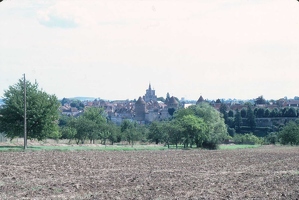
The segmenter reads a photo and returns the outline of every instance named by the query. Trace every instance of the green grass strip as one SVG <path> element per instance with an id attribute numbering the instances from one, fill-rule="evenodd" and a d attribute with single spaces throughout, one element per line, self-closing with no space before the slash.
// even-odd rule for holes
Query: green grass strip
<path id="1" fill-rule="evenodd" d="M 235 145 L 219 145 L 219 149 L 222 150 L 229 150 L 240 149 L 255 148 L 262 146 L 260 145 L 237 145 L 233 144 Z"/>

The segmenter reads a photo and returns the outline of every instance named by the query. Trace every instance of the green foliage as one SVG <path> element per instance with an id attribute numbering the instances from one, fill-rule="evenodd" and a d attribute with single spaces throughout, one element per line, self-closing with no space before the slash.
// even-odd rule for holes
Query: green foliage
<path id="1" fill-rule="evenodd" d="M 220 108 L 220 113 L 222 113 L 225 123 L 226 125 L 227 123 L 228 116 L 227 109 L 227 105 L 225 103 L 221 103 Z"/>
<path id="2" fill-rule="evenodd" d="M 27 113 L 26 111 L 27 119 L 27 139 L 34 139 L 43 140 L 51 135 L 54 137 L 58 136 L 57 122 L 59 117 L 58 109 L 60 104 L 55 95 L 50 95 L 43 91 L 39 89 L 37 83 L 32 83 L 26 80 L 26 89 Z M 18 137 L 22 135 L 24 128 L 24 89 L 23 80 L 19 79 L 18 83 L 12 86 L 9 86 L 8 90 L 4 91 L 4 98 L 3 100 L 5 104 L 3 106 L 0 110 L 0 132 L 4 132 L 8 138 L 12 139 Z M 55 132 L 56 134 L 52 133 Z"/>
<path id="3" fill-rule="evenodd" d="M 149 131 L 148 138 L 150 141 L 156 143 L 154 144 L 164 143 L 166 140 L 166 133 L 163 129 L 163 124 L 159 122 L 155 121 L 151 123 L 149 127 Z"/>
<path id="4" fill-rule="evenodd" d="M 169 121 L 161 122 L 162 130 L 165 134 L 166 132 L 165 141 L 169 149 L 169 145 L 172 144 L 174 144 L 178 149 L 178 143 L 179 145 L 182 141 L 183 134 L 181 133 L 183 132 L 182 127 L 178 124 L 176 120 L 171 120 L 173 121 Z"/>
<path id="5" fill-rule="evenodd" d="M 203 142 L 209 143 L 213 143 L 217 144 L 224 141 L 228 136 L 227 129 L 223 119 L 218 111 L 207 103 L 201 103 L 198 105 L 191 106 L 186 109 L 184 109 L 178 110 L 175 114 L 175 119 L 176 121 L 182 119 L 184 116 L 193 115 L 197 117 L 202 119 L 206 126 L 205 131 L 206 129 L 206 133 L 205 141 Z"/>
<path id="6" fill-rule="evenodd" d="M 262 142 L 262 140 L 256 136 L 251 133 L 247 133 L 245 134 L 237 134 L 233 137 L 234 143 L 239 144 L 250 144 L 252 145 L 257 144 L 261 144 Z"/>
<path id="7" fill-rule="evenodd" d="M 247 107 L 247 122 L 253 132 L 256 127 L 256 122 L 255 115 L 253 111 L 251 106 L 249 104 Z"/>
<path id="8" fill-rule="evenodd" d="M 240 114 L 241 112 L 241 117 L 244 118 L 246 118 L 247 114 L 247 113 L 246 109 L 242 108 Z"/>
<path id="9" fill-rule="evenodd" d="M 75 107 L 79 110 L 83 110 L 84 109 L 84 105 L 80 100 L 74 99 L 76 100 L 72 100 L 70 104 L 71 107 Z"/>
<path id="10" fill-rule="evenodd" d="M 266 118 L 270 117 L 270 110 L 267 108 L 264 113 L 264 117 Z"/>
<path id="11" fill-rule="evenodd" d="M 265 138 L 265 143 L 268 144 L 274 144 L 275 145 L 278 141 L 278 133 L 274 132 L 272 132 L 268 134 Z"/>
<path id="12" fill-rule="evenodd" d="M 261 95 L 262 96 L 257 97 L 255 101 L 255 104 L 266 104 L 267 103 L 263 96 Z"/>
<path id="13" fill-rule="evenodd" d="M 189 146 L 190 145 L 191 149 L 193 144 L 196 144 L 197 147 L 202 147 L 203 142 L 208 140 L 208 130 L 207 126 L 203 120 L 202 118 L 199 118 L 193 115 L 187 115 L 177 120 L 180 126 L 182 131 L 182 135 L 183 143 L 185 148 Z"/>
<path id="14" fill-rule="evenodd" d="M 121 125 L 121 131 L 124 135 L 123 134 L 123 138 L 127 141 L 133 146 L 134 144 L 134 142 L 138 141 L 141 137 L 142 136 L 139 128 L 138 129 L 138 124 L 135 122 L 134 122 L 127 120 L 123 120 L 122 124 Z"/>
<path id="15" fill-rule="evenodd" d="M 229 110 L 228 115 L 228 117 L 234 117 L 234 114 L 233 110 Z"/>
<path id="16" fill-rule="evenodd" d="M 227 128 L 229 136 L 234 137 L 234 136 L 236 133 L 235 129 L 233 128 L 228 127 L 228 130 Z"/>
<path id="17" fill-rule="evenodd" d="M 236 112 L 234 120 L 235 130 L 238 132 L 240 132 L 240 130 L 242 123 L 242 119 L 240 111 L 237 109 Z"/>
<path id="18" fill-rule="evenodd" d="M 283 127 L 283 129 L 279 132 L 278 137 L 280 141 L 281 144 L 286 145 L 288 144 L 293 145 L 298 145 L 299 143 L 299 126 L 296 122 L 290 121 L 287 125 Z"/>
<path id="19" fill-rule="evenodd" d="M 264 117 L 265 113 L 265 109 L 263 108 L 258 108 L 256 113 L 256 117 L 259 118 L 260 118 Z"/>

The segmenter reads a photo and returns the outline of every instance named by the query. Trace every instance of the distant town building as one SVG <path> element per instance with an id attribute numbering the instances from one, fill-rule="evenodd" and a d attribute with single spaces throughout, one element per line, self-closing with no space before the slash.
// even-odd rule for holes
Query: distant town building
<path id="1" fill-rule="evenodd" d="M 146 102 L 142 99 L 144 98 L 138 97 L 140 98 L 136 101 L 135 106 L 135 120 L 140 121 L 145 121 L 146 107 Z"/>
<path id="2" fill-rule="evenodd" d="M 155 90 L 151 89 L 151 84 L 149 84 L 149 87 L 146 91 L 146 93 L 144 97 L 143 98 L 145 102 L 156 101 L 157 101 L 157 96 L 155 94 Z"/>

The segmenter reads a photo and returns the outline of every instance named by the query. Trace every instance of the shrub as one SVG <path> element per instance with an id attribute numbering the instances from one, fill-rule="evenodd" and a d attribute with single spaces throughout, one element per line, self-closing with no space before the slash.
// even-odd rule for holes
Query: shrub
<path id="1" fill-rule="evenodd" d="M 258 137 L 254 135 L 251 133 L 248 133 L 244 134 L 236 134 L 233 138 L 234 142 L 237 144 L 250 144 L 252 145 L 257 144 L 261 144 L 262 142 L 262 140 Z"/>
<path id="2" fill-rule="evenodd" d="M 288 123 L 287 124 L 284 128 L 283 126 L 282 130 L 279 133 L 278 138 L 280 139 L 280 143 L 284 145 L 290 144 L 291 145 L 299 145 L 299 125 L 296 123 L 292 121 Z"/>
<path id="3" fill-rule="evenodd" d="M 275 145 L 278 141 L 278 133 L 274 132 L 272 132 L 268 134 L 265 138 L 265 143 L 268 144 L 274 144 Z"/>

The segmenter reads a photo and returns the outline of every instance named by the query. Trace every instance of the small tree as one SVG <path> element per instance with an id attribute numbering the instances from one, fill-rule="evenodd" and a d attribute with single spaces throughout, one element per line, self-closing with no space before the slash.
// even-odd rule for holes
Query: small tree
<path id="1" fill-rule="evenodd" d="M 280 140 L 280 143 L 284 145 L 290 144 L 291 145 L 298 145 L 299 143 L 299 125 L 296 123 L 292 121 L 291 121 L 280 131 L 278 136 Z"/>
<path id="2" fill-rule="evenodd" d="M 254 113 L 250 105 L 248 105 L 247 110 L 247 122 L 252 131 L 254 131 L 254 130 L 256 126 L 256 122 Z"/>
<path id="3" fill-rule="evenodd" d="M 255 101 L 255 104 L 266 104 L 266 100 L 264 98 L 262 94 L 261 96 L 257 97 Z"/>
<path id="4" fill-rule="evenodd" d="M 247 117 L 247 113 L 246 109 L 242 108 L 240 114 L 241 112 L 241 117 L 244 118 L 245 118 Z"/>
<path id="5" fill-rule="evenodd" d="M 240 113 L 238 109 L 237 108 L 234 120 L 235 128 L 236 131 L 239 132 L 240 132 L 242 121 L 241 113 Z"/>
<path id="6" fill-rule="evenodd" d="M 157 144 L 165 142 L 165 137 L 166 137 L 165 133 L 166 134 L 162 128 L 162 126 L 161 122 L 160 122 L 155 121 L 151 123 L 149 127 L 149 133 L 148 138 L 151 142 L 155 142 L 155 144 Z"/>

